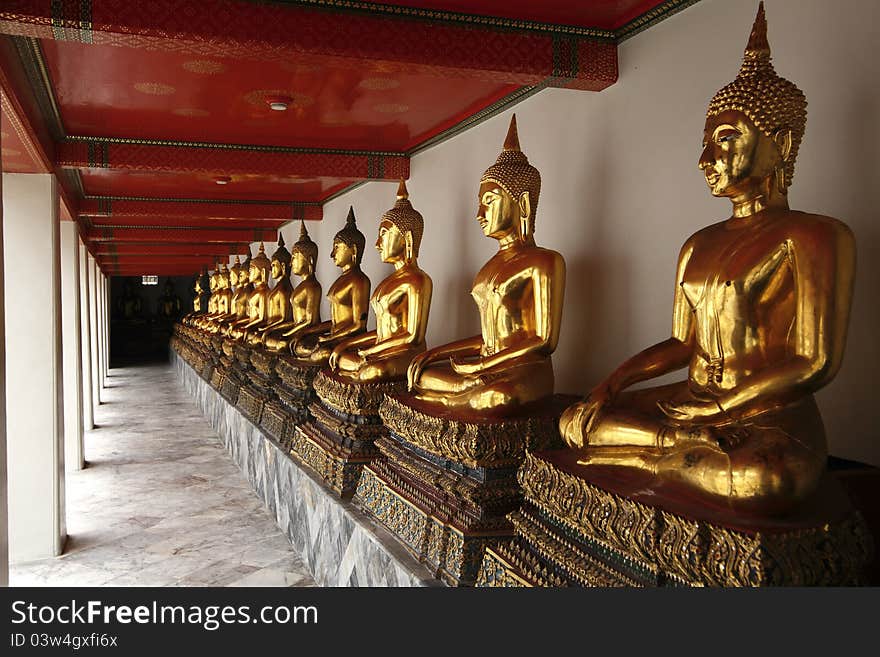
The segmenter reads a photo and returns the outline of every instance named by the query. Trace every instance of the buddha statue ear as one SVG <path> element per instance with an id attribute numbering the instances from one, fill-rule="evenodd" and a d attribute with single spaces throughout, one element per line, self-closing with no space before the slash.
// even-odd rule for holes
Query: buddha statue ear
<path id="1" fill-rule="evenodd" d="M 773 139 L 780 151 L 781 159 L 775 170 L 775 174 L 778 192 L 785 194 L 787 190 L 787 184 L 785 172 L 785 166 L 791 156 L 791 152 L 793 140 L 793 135 L 791 129 L 780 129 L 775 132 Z"/>
<path id="2" fill-rule="evenodd" d="M 352 265 L 357 267 L 358 263 L 358 250 L 357 245 L 352 244 L 354 245 L 351 245 L 351 249 L 353 254 L 352 261 Z"/>
<path id="3" fill-rule="evenodd" d="M 531 204 L 529 192 L 527 191 L 522 193 L 518 201 L 518 205 L 520 214 L 520 233 L 523 241 L 527 241 L 531 236 Z"/>
<path id="4" fill-rule="evenodd" d="M 405 241 L 405 258 L 406 262 L 412 262 L 414 257 L 413 243 L 413 239 L 412 232 L 407 230 L 404 237 Z"/>

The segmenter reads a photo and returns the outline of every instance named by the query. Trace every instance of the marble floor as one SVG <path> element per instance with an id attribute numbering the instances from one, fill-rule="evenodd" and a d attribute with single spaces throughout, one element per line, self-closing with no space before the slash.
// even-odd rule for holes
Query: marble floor
<path id="1" fill-rule="evenodd" d="M 85 435 L 86 469 L 67 473 L 66 498 L 68 539 L 62 557 L 16 564 L 9 569 L 11 586 L 315 586 L 306 568 L 227 452 L 192 398 L 183 390 L 169 364 L 155 364 L 111 369 L 102 403 L 96 410 L 96 428 Z"/>

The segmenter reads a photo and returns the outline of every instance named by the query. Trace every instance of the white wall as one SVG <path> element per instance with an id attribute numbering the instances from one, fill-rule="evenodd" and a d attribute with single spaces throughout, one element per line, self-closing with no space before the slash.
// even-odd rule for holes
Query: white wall
<path id="1" fill-rule="evenodd" d="M 515 106 L 522 148 L 543 176 L 536 231 L 537 243 L 560 251 L 567 261 L 568 275 L 561 341 L 554 357 L 558 392 L 584 393 L 629 355 L 669 336 L 676 257 L 682 242 L 697 229 L 729 216 L 730 202 L 711 197 L 697 168 L 706 108 L 713 93 L 736 76 L 757 6 L 753 1 L 704 0 L 620 45 L 619 83 L 600 93 L 549 89 Z M 880 48 L 876 43 L 876 25 L 880 23 L 880 4 L 873 0 L 850 0 L 845 4 L 823 0 L 766 0 L 770 42 L 777 71 L 800 86 L 809 101 L 807 129 L 789 198 L 793 208 L 838 217 L 850 225 L 858 240 L 859 264 L 846 359 L 837 379 L 818 395 L 828 431 L 831 452 L 880 465 L 880 443 L 873 439 L 880 416 L 873 380 L 880 350 L 871 332 L 880 324 L 880 310 L 876 303 L 880 273 L 880 240 L 872 189 L 880 180 L 877 163 L 875 124 L 880 106 Z M 479 332 L 478 314 L 468 293 L 475 272 L 495 252 L 495 241 L 484 238 L 475 220 L 479 177 L 500 153 L 511 111 L 506 112 L 412 159 L 409 187 L 411 201 L 427 220 L 420 264 L 435 280 L 428 340 L 431 346 Z M 350 203 L 369 244 L 363 267 L 375 286 L 389 271 L 372 247 L 381 213 L 392 206 L 397 183 L 367 184 L 325 205 L 323 222 L 308 225 L 320 249 L 319 278 L 326 289 L 337 274 L 328 254 L 333 235 L 343 224 Z M 283 230 L 287 244 L 294 242 L 300 228 L 291 224 Z"/>
<path id="2" fill-rule="evenodd" d="M 61 338 L 61 312 L 58 199 L 57 182 L 51 174 L 3 174 L 5 317 L 7 425 L 7 461 L 15 466 L 8 471 L 10 561 L 15 562 L 60 555 L 65 535 L 64 510 L 64 467 Z"/>

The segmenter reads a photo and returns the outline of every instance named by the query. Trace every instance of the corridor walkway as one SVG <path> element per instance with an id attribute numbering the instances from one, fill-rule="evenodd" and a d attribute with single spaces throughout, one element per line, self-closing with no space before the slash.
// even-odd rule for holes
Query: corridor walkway
<path id="1" fill-rule="evenodd" d="M 113 369 L 103 393 L 105 401 L 96 411 L 96 429 L 85 434 L 86 469 L 67 474 L 67 544 L 62 557 L 11 566 L 11 586 L 314 586 L 308 572 L 229 456 L 195 403 L 178 384 L 172 368 L 167 363 Z"/>

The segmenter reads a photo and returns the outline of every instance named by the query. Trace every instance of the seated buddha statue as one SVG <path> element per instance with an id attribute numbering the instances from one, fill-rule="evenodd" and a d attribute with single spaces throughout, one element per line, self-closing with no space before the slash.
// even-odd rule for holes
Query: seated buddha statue
<path id="1" fill-rule="evenodd" d="M 202 298 L 204 290 L 203 291 L 201 281 L 202 283 L 203 272 L 199 272 L 201 273 L 197 276 L 193 285 L 193 289 L 194 295 L 192 303 L 192 311 L 188 313 L 181 319 L 181 323 L 185 325 L 191 324 L 195 317 L 202 313 Z"/>
<path id="2" fill-rule="evenodd" d="M 425 351 L 425 341 L 432 289 L 432 279 L 418 266 L 417 259 L 423 232 L 423 217 L 411 205 L 405 183 L 401 179 L 394 207 L 384 214 L 380 223 L 376 245 L 382 261 L 394 265 L 394 271 L 378 285 L 370 301 L 376 317 L 376 330 L 344 340 L 335 347 L 329 361 L 330 368 L 346 378 L 360 382 L 371 382 L 403 377 L 413 357 Z"/>
<path id="3" fill-rule="evenodd" d="M 480 182 L 477 220 L 485 235 L 498 241 L 499 250 L 476 275 L 471 292 L 480 312 L 482 334 L 431 349 L 415 357 L 408 368 L 408 385 L 418 398 L 437 405 L 503 413 L 524 404 L 553 395 L 554 377 L 551 356 L 558 342 L 565 281 L 565 263 L 560 253 L 537 246 L 534 239 L 535 218 L 540 188 L 540 175 L 520 149 L 515 117 L 511 121 L 504 148 L 494 164 L 485 171 Z"/>
<path id="4" fill-rule="evenodd" d="M 195 326 L 201 329 L 217 315 L 217 306 L 219 286 L 218 287 L 219 273 L 219 262 L 217 262 L 213 271 L 208 278 L 209 286 L 209 294 L 206 305 L 206 313 L 194 321 Z"/>
<path id="5" fill-rule="evenodd" d="M 291 317 L 289 321 L 281 323 L 263 333 L 263 344 L 270 352 L 285 352 L 303 331 L 320 323 L 321 286 L 314 275 L 318 254 L 318 247 L 310 238 L 303 220 L 299 240 L 292 246 L 290 268 L 292 273 L 302 278 L 289 295 L 291 310 Z"/>
<path id="6" fill-rule="evenodd" d="M 291 254 L 285 247 L 283 237 L 279 232 L 278 247 L 271 257 L 270 266 L 271 276 L 276 282 L 266 300 L 266 316 L 263 323 L 252 327 L 249 331 L 247 342 L 252 346 L 262 346 L 265 334 L 287 323 L 292 316 L 290 301 L 292 286 L 290 279 L 290 272 Z"/>
<path id="7" fill-rule="evenodd" d="M 249 246 L 246 257 L 243 263 L 238 255 L 230 271 L 235 271 L 234 278 L 235 289 L 230 304 L 232 318 L 223 324 L 220 333 L 228 337 L 232 329 L 241 327 L 248 323 L 248 302 L 254 286 L 250 283 L 250 264 L 252 257 Z"/>
<path id="8" fill-rule="evenodd" d="M 246 342 L 252 330 L 263 325 L 268 317 L 268 298 L 270 291 L 268 284 L 268 279 L 270 268 L 270 261 L 265 252 L 265 245 L 261 242 L 259 247 L 258 254 L 250 260 L 249 269 L 249 282 L 252 287 L 248 300 L 248 315 L 247 320 L 244 324 L 236 323 L 231 326 L 227 333 L 228 337 L 235 341 Z M 224 343 L 224 352 L 226 348 Z"/>
<path id="9" fill-rule="evenodd" d="M 688 489 L 702 499 L 765 514 L 781 513 L 809 495 L 816 488 L 826 463 L 827 448 L 823 425 L 813 393 L 831 381 L 842 363 L 855 269 L 855 239 L 846 225 L 835 219 L 789 209 L 787 195 L 806 121 L 806 99 L 794 84 L 778 76 L 771 63 L 764 12 L 761 4 L 737 79 L 720 90 L 709 104 L 699 165 L 712 194 L 732 201 L 732 216 L 696 232 L 682 246 L 677 265 L 671 337 L 633 356 L 597 385 L 585 400 L 567 409 L 559 423 L 565 442 L 581 451 L 581 463 L 639 468 Z M 626 387 L 687 367 L 686 381 L 626 392 Z"/>
<path id="10" fill-rule="evenodd" d="M 165 284 L 163 294 L 157 303 L 157 315 L 162 322 L 173 322 L 178 319 L 181 311 L 181 299 L 176 293 L 172 282 L 169 278 Z"/>
<path id="11" fill-rule="evenodd" d="M 224 263 L 220 263 L 217 274 L 216 293 L 216 312 L 211 318 L 204 320 L 203 329 L 209 333 L 213 334 L 217 334 L 225 323 L 233 318 L 231 310 L 231 300 L 232 296 L 231 283 L 231 273 Z"/>
<path id="12" fill-rule="evenodd" d="M 290 349 L 297 358 L 316 364 L 327 362 L 335 346 L 343 340 L 363 332 L 366 328 L 370 290 L 370 281 L 360 268 L 366 241 L 364 236 L 357 228 L 353 208 L 350 208 L 345 225 L 334 237 L 331 258 L 343 272 L 333 283 L 328 291 L 331 319 L 303 330 L 295 342 L 290 343 Z"/>

